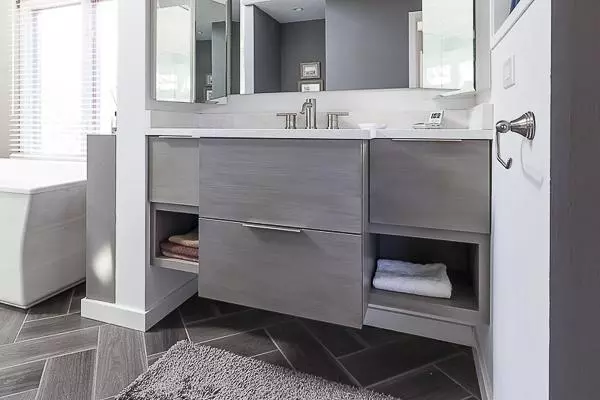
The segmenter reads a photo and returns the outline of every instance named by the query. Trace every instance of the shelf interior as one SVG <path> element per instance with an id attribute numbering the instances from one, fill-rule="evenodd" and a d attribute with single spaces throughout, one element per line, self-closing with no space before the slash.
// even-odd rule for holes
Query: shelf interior
<path id="1" fill-rule="evenodd" d="M 161 251 L 160 244 L 171 236 L 179 234 L 184 234 L 198 226 L 198 215 L 194 208 L 178 209 L 175 211 L 168 211 L 168 208 L 162 207 L 154 207 L 152 214 L 151 235 L 151 266 L 195 273 L 198 274 L 198 262 L 164 256 Z"/>
<path id="2" fill-rule="evenodd" d="M 369 300 L 369 307 L 401 312 L 413 313 L 435 318 L 457 321 L 465 324 L 476 325 L 480 320 L 477 291 L 476 254 L 478 248 L 476 244 L 386 235 L 378 235 L 377 242 L 377 259 L 385 258 L 405 261 L 422 264 L 433 263 L 444 263 L 447 267 L 447 271 L 453 287 L 451 299 L 438 298 L 387 291 L 371 288 Z"/>

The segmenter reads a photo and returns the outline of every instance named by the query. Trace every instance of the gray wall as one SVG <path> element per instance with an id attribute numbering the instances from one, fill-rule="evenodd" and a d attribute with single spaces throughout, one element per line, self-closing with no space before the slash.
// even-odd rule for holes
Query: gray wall
<path id="1" fill-rule="evenodd" d="M 281 91 L 286 92 L 297 92 L 300 78 L 300 63 L 304 62 L 321 61 L 321 75 L 323 80 L 325 78 L 326 66 L 325 20 L 309 21 L 281 24 Z"/>
<path id="2" fill-rule="evenodd" d="M 200 41 L 196 41 L 196 101 L 201 102 L 205 102 L 204 89 L 206 85 L 206 75 L 212 73 L 212 41 L 208 40 L 204 40 Z"/>
<path id="3" fill-rule="evenodd" d="M 597 0 L 552 0 L 552 46 L 551 50 L 552 64 L 551 113 L 550 284 L 550 400 L 578 400 L 597 399 L 600 392 L 600 380 L 598 376 L 598 361 L 600 357 L 600 319 L 598 315 L 600 300 L 600 254 L 598 250 L 598 239 L 600 235 L 600 170 L 598 164 L 600 113 L 600 77 L 597 72 L 600 61 L 597 39 L 600 35 L 600 9 Z"/>
<path id="4" fill-rule="evenodd" d="M 230 69 L 231 67 L 231 94 L 240 94 L 240 27 L 240 22 L 232 22 L 231 54 Z"/>
<path id="5" fill-rule="evenodd" d="M 408 38 L 408 12 L 422 10 L 422 0 L 326 0 L 327 90 L 399 88 L 407 88 L 409 81 Z"/>
<path id="6" fill-rule="evenodd" d="M 226 32 L 225 21 L 221 22 L 216 22 L 212 24 L 212 63 L 213 85 L 213 99 L 226 96 L 226 86 Z"/>
<path id="7" fill-rule="evenodd" d="M 255 38 L 254 57 L 255 61 L 254 70 L 254 93 L 272 93 L 281 91 L 281 25 L 275 20 L 263 11 L 254 6 L 254 32 Z"/>

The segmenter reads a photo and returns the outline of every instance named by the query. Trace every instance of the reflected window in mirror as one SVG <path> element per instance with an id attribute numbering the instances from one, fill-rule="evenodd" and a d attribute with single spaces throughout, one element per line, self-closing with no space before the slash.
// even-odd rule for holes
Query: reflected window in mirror
<path id="1" fill-rule="evenodd" d="M 155 99 L 159 101 L 198 103 L 213 103 L 227 95 L 228 81 L 229 39 L 233 31 L 229 20 L 229 4 L 227 0 L 155 0 L 154 32 L 155 40 Z M 237 37 L 239 42 L 239 23 Z M 239 43 L 237 53 L 239 54 Z M 239 55 L 237 60 L 239 66 Z"/>
<path id="2" fill-rule="evenodd" d="M 459 89 L 474 90 L 474 11 L 473 0 L 242 0 L 239 4 L 233 2 L 233 9 L 239 11 L 241 53 L 239 83 L 241 94 L 290 92 L 324 90 L 344 90 L 414 88 Z M 232 75 L 232 86 L 238 78 Z"/>

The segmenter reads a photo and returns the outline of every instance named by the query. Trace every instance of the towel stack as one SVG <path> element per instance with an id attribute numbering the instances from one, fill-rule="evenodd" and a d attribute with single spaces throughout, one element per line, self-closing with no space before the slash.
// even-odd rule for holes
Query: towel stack
<path id="1" fill-rule="evenodd" d="M 373 282 L 373 286 L 378 289 L 424 296 L 442 298 L 451 298 L 452 290 L 452 285 L 446 271 L 446 265 L 442 264 L 425 264 L 425 265 L 393 260 L 381 259 L 377 261 L 377 267 Z"/>
<path id="2" fill-rule="evenodd" d="M 198 227 L 193 230 L 183 235 L 175 235 L 168 238 L 168 240 L 161 243 L 160 247 L 162 255 L 166 257 L 179 259 L 194 262 L 198 262 L 198 250 L 199 244 Z"/>

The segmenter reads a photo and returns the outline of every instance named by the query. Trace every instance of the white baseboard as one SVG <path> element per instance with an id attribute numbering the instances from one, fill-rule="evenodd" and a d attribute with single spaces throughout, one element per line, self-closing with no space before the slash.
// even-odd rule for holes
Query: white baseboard
<path id="1" fill-rule="evenodd" d="M 173 311 L 189 298 L 197 292 L 197 279 L 194 278 L 170 294 L 159 302 L 155 303 L 149 310 L 138 310 L 111 303 L 93 300 L 85 298 L 81 300 L 81 315 L 86 318 L 101 321 L 110 324 L 116 325 L 135 330 L 142 331 L 146 331 Z"/>

